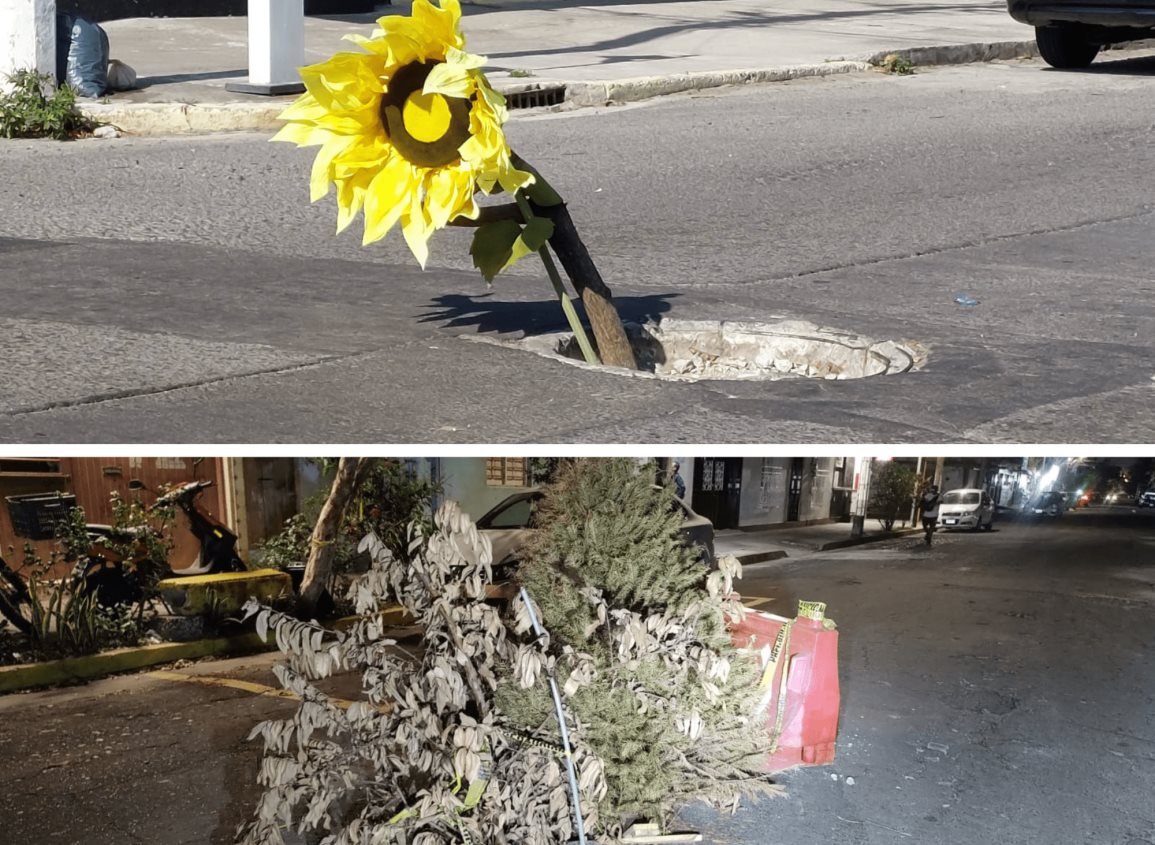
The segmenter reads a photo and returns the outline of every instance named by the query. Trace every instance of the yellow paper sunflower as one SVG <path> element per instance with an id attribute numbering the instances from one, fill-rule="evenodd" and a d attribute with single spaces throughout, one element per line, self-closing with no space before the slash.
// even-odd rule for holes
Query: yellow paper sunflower
<path id="1" fill-rule="evenodd" d="M 295 142 L 299 146 L 320 146 L 311 174 L 311 200 L 317 202 L 335 185 L 338 210 L 337 232 L 344 230 L 360 212 L 364 212 L 364 245 L 382 239 L 399 220 L 410 249 L 424 268 L 431 234 L 458 217 L 477 219 L 476 190 L 491 193 L 496 187 L 511 193 L 533 182 L 532 175 L 514 168 L 502 127 L 507 117 L 504 97 L 492 89 L 481 70 L 486 58 L 466 53 L 459 28 L 461 12 L 458 0 L 413 0 L 411 16 L 395 15 L 380 18 L 373 37 L 344 36 L 364 49 L 364 53 L 340 52 L 327 61 L 300 69 L 306 92 L 279 116 L 287 123 L 272 140 Z"/>

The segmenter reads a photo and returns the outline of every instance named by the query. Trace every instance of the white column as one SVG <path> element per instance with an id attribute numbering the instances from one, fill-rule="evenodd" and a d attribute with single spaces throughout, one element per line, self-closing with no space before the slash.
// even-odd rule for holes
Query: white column
<path id="1" fill-rule="evenodd" d="M 0 0 L 0 86 L 5 85 L 7 76 L 18 70 L 34 70 L 55 77 L 56 47 L 56 0 Z"/>
<path id="2" fill-rule="evenodd" d="M 227 90 L 251 94 L 278 95 L 299 93 L 304 90 L 297 69 L 304 64 L 304 0 L 248 0 L 248 51 L 249 77 L 247 83 L 227 83 Z"/>
<path id="3" fill-rule="evenodd" d="M 856 457 L 854 483 L 851 500 L 851 537 L 859 537 L 863 535 L 870 496 L 870 490 L 872 461 L 872 457 Z"/>

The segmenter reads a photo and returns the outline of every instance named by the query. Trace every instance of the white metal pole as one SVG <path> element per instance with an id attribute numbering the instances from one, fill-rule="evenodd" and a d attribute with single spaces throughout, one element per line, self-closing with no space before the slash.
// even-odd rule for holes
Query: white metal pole
<path id="1" fill-rule="evenodd" d="M 300 94 L 304 89 L 297 69 L 304 64 L 304 0 L 248 0 L 248 49 L 249 77 L 247 82 L 226 83 L 226 89 L 234 92 L 264 95 Z"/>
<path id="2" fill-rule="evenodd" d="M 851 537 L 860 537 L 864 534 L 866 517 L 869 500 L 869 492 L 873 457 L 856 457 L 854 485 L 851 501 L 852 524 Z"/>
<path id="3" fill-rule="evenodd" d="M 6 88 L 8 76 L 19 70 L 32 70 L 55 77 L 56 69 L 56 0 L 0 0 L 0 88 Z"/>

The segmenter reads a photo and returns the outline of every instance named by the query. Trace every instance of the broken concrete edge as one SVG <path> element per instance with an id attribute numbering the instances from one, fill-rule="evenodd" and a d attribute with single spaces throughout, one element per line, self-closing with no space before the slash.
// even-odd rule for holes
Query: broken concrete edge
<path id="1" fill-rule="evenodd" d="M 997 42 L 980 42 L 956 45 L 927 46 L 880 51 L 865 57 L 863 61 L 874 67 L 883 66 L 889 57 L 895 56 L 911 63 L 914 67 L 978 63 L 1038 58 L 1040 54 L 1035 39 L 1029 40 Z M 1155 40 L 1145 39 L 1108 45 L 1103 49 L 1111 51 L 1121 51 L 1150 49 L 1155 46 Z"/>
<path id="2" fill-rule="evenodd" d="M 879 67 L 892 55 L 911 63 L 916 69 L 920 66 L 929 66 L 1015 60 L 1039 57 L 1038 47 L 1034 40 L 976 43 L 905 48 L 880 51 L 869 55 L 863 60 L 872 67 Z"/>
<path id="3" fill-rule="evenodd" d="M 94 654 L 35 663 L 0 667 L 0 695 L 17 691 L 79 683 L 178 661 L 221 656 L 234 656 L 276 650 L 275 639 L 262 640 L 255 631 L 233 636 L 172 643 L 163 643 L 111 650 Z M 382 620 L 386 626 L 402 626 L 413 621 L 401 607 L 387 607 L 382 612 Z M 338 631 L 348 630 L 360 617 L 343 617 L 331 622 L 328 627 Z"/>
<path id="4" fill-rule="evenodd" d="M 598 82 L 563 82 L 539 79 L 531 83 L 508 83 L 495 86 L 503 93 L 508 94 L 564 85 L 567 104 L 580 107 L 639 101 L 672 94 L 732 85 L 778 82 L 862 72 L 877 69 L 889 55 L 897 55 L 917 66 L 962 64 L 1038 57 L 1037 44 L 1032 40 L 899 48 L 879 51 L 861 58 L 759 69 L 691 72 Z M 77 109 L 100 125 L 112 126 L 126 134 L 144 136 L 189 135 L 276 130 L 283 124 L 277 117 L 291 100 L 285 99 L 271 102 L 187 103 L 83 103 Z M 1108 49 L 1142 49 L 1155 46 L 1151 40 L 1114 45 Z"/>

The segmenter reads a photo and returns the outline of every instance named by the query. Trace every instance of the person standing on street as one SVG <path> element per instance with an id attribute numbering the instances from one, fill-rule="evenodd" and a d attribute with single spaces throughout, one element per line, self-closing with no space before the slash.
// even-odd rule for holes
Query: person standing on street
<path id="1" fill-rule="evenodd" d="M 680 474 L 680 464 L 675 462 L 672 466 L 673 472 L 673 476 L 672 480 L 675 488 L 675 494 L 680 499 L 684 499 L 686 488 L 684 481 Z"/>
<path id="2" fill-rule="evenodd" d="M 922 496 L 920 500 L 920 507 L 922 518 L 922 524 L 925 534 L 925 543 L 929 546 L 932 542 L 932 537 L 937 525 L 940 500 L 939 489 L 937 485 L 932 484 Z"/>

